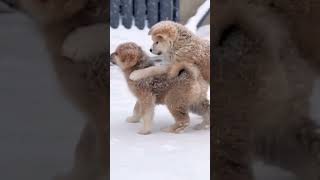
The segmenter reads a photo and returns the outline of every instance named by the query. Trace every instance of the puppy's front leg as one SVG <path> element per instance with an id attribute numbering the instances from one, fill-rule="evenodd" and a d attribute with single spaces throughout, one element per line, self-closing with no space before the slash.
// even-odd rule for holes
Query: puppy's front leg
<path id="1" fill-rule="evenodd" d="M 141 117 L 141 110 L 139 101 L 137 101 L 134 107 L 133 115 L 127 118 L 127 122 L 132 123 L 136 123 L 140 121 Z"/>
<path id="2" fill-rule="evenodd" d="M 163 74 L 167 72 L 169 67 L 168 65 L 165 65 L 161 66 L 154 66 L 139 70 L 134 71 L 129 75 L 130 80 L 136 81 L 144 78 L 152 76 L 157 75 Z"/>
<path id="3" fill-rule="evenodd" d="M 151 133 L 153 117 L 154 115 L 155 102 L 155 98 L 153 97 L 148 97 L 142 102 L 141 103 L 141 110 L 143 122 L 143 129 L 142 129 L 137 133 L 144 135 L 150 134 Z"/>

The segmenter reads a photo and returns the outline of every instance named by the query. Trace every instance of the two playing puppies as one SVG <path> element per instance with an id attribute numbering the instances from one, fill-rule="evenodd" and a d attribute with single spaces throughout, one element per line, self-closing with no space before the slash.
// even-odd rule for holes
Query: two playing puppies
<path id="1" fill-rule="evenodd" d="M 156 104 L 165 104 L 175 120 L 175 124 L 162 130 L 167 132 L 180 133 L 190 124 L 189 111 L 202 116 L 203 121 L 194 128 L 201 129 L 209 128 L 210 122 L 210 106 L 209 101 L 206 97 L 210 79 L 210 47 L 209 42 L 198 37 L 181 24 L 176 23 L 169 21 L 162 21 L 153 26 L 150 30 L 149 34 L 154 42 L 150 51 L 155 54 L 163 54 L 166 59 L 170 64 L 165 66 L 154 66 L 152 62 L 146 54 L 139 46 L 134 43 L 125 43 L 118 46 L 116 50 L 111 56 L 111 60 L 119 66 L 123 72 L 127 81 L 130 90 L 138 99 L 135 106 L 133 115 L 128 118 L 128 122 L 138 122 L 142 118 L 144 123 L 143 129 L 138 132 L 141 134 L 150 134 L 154 112 L 154 108 Z"/>
<path id="2" fill-rule="evenodd" d="M 190 119 L 188 113 L 190 111 L 203 117 L 203 122 L 199 124 L 194 128 L 199 129 L 208 128 L 210 123 L 210 107 L 208 99 L 206 98 L 207 94 L 208 86 L 207 82 L 203 79 L 198 68 L 192 64 L 186 62 L 173 64 L 166 73 L 152 76 L 136 81 L 130 80 L 129 76 L 134 71 L 154 66 L 152 62 L 139 46 L 134 43 L 125 43 L 118 46 L 115 52 L 111 54 L 111 61 L 117 64 L 123 72 L 131 92 L 137 97 L 137 101 L 135 105 L 133 115 L 126 120 L 129 122 L 139 122 L 142 118 L 144 123 L 143 128 L 138 132 L 141 134 L 147 134 L 151 133 L 153 114 L 154 116 L 154 109 L 157 104 L 162 104 L 166 105 L 172 115 L 175 119 L 175 124 L 167 128 L 163 129 L 164 131 L 178 133 L 182 132 L 189 124 Z"/>

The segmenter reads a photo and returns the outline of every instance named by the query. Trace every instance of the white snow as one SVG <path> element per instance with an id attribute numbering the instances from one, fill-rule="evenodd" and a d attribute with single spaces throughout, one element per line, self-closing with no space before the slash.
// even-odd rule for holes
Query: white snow
<path id="1" fill-rule="evenodd" d="M 198 36 L 208 40 L 210 40 L 210 25 L 205 25 L 200 27 L 199 27 L 196 33 L 197 36 L 198 34 Z"/>
<path id="2" fill-rule="evenodd" d="M 197 30 L 197 26 L 202 18 L 203 18 L 206 13 L 210 8 L 210 0 L 206 0 L 197 10 L 196 14 L 194 16 L 189 19 L 185 26 L 189 28 L 191 31 L 196 32 Z"/>

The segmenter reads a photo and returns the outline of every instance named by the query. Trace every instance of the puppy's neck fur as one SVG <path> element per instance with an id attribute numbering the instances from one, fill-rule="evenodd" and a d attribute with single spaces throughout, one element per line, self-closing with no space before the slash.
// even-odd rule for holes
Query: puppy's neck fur
<path id="1" fill-rule="evenodd" d="M 170 46 L 172 47 L 165 55 L 166 58 L 170 61 L 172 61 L 175 56 L 176 56 L 176 52 L 184 48 L 189 48 L 190 44 L 193 42 L 198 40 L 199 39 L 194 33 L 190 31 L 185 27 L 181 25 L 181 27 L 180 28 L 178 24 L 176 28 L 177 29 L 179 36 L 173 41 L 172 41 Z"/>

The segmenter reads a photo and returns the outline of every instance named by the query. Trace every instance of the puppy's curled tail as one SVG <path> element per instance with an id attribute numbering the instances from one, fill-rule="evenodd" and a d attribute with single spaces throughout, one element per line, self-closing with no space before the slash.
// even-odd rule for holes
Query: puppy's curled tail
<path id="1" fill-rule="evenodd" d="M 194 65 L 190 63 L 184 62 L 180 62 L 176 63 L 173 63 L 168 72 L 168 77 L 170 78 L 174 78 L 182 75 L 184 71 L 188 73 L 186 74 L 189 74 L 191 78 L 195 80 L 199 78 L 200 73 L 199 69 Z"/>

